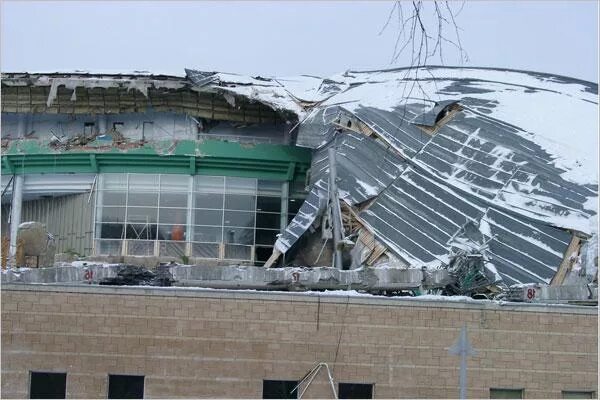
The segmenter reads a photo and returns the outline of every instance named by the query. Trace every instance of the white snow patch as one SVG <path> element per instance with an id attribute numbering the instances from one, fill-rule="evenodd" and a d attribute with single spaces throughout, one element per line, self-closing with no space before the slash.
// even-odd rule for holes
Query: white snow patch
<path id="1" fill-rule="evenodd" d="M 362 180 L 356 179 L 357 184 L 362 187 L 362 188 L 367 196 L 376 196 L 379 192 L 379 188 L 375 186 L 370 185 Z"/>

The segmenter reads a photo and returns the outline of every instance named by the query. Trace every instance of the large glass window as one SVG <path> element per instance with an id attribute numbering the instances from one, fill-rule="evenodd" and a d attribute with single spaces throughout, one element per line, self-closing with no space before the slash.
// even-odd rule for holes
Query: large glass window
<path id="1" fill-rule="evenodd" d="M 189 256 L 203 258 L 252 261 L 261 265 L 271 253 L 277 235 L 281 230 L 282 194 L 282 182 L 232 177 L 153 174 L 102 174 L 99 178 L 96 216 L 96 252 L 100 254 L 121 255 L 151 255 L 179 257 Z M 288 208 L 288 215 L 293 216 L 297 210 L 293 206 Z M 293 203 L 303 201 L 295 195 Z"/>

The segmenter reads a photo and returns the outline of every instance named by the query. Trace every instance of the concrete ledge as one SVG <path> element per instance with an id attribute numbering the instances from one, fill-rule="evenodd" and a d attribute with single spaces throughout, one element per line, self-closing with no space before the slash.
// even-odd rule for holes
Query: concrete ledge
<path id="1" fill-rule="evenodd" d="M 49 284 L 13 284 L 3 283 L 0 287 L 2 291 L 16 291 L 31 292 L 93 294 L 99 295 L 103 294 L 137 296 L 182 297 L 247 300 L 280 301 L 312 303 L 323 303 L 403 307 L 442 308 L 530 312 L 564 313 L 569 314 L 598 315 L 598 307 L 554 304 L 511 303 L 498 301 L 484 300 L 475 300 L 468 297 L 458 296 L 453 297 L 433 296 L 403 297 L 391 297 L 366 295 L 351 291 L 313 292 L 287 292 L 240 290 L 170 287 L 124 286 L 113 286 Z"/>
<path id="2" fill-rule="evenodd" d="M 174 265 L 168 267 L 178 286 L 211 288 L 216 289 L 237 289 L 286 290 L 294 291 L 307 290 L 367 290 L 371 291 L 394 290 L 417 290 L 423 288 L 443 288 L 450 282 L 449 272 L 443 270 L 427 272 L 419 269 L 371 268 L 348 270 L 341 270 L 329 267 L 301 268 L 290 267 L 286 268 L 267 268 L 251 266 L 210 266 Z M 76 265 L 66 265 L 48 268 L 36 268 L 2 271 L 2 283 L 28 283 L 39 284 L 72 283 L 97 283 L 106 277 L 114 277 L 123 266 L 118 264 L 96 264 L 78 261 Z"/>

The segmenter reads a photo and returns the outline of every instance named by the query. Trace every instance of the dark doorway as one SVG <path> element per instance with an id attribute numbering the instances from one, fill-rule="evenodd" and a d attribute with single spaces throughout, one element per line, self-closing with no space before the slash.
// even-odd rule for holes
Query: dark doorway
<path id="1" fill-rule="evenodd" d="M 66 373 L 36 372 L 30 371 L 30 399 L 66 399 Z"/>
<path id="2" fill-rule="evenodd" d="M 296 387 L 298 383 L 297 381 L 273 380 L 263 380 L 263 399 L 297 399 L 298 396 Z"/>
<path id="3" fill-rule="evenodd" d="M 142 399 L 144 395 L 144 376 L 124 375 L 109 375 L 108 399 Z"/>
<path id="4" fill-rule="evenodd" d="M 373 399 L 373 384 L 344 383 L 339 383 L 338 389 L 339 393 L 338 395 L 339 399 Z"/>

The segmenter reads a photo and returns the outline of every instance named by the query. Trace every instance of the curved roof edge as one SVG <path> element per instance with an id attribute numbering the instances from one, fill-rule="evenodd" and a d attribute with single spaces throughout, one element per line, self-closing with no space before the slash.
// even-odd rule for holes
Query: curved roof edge
<path id="1" fill-rule="evenodd" d="M 437 65 L 424 65 L 419 67 L 403 67 L 369 70 L 348 70 L 344 73 L 366 73 L 389 72 L 394 72 L 419 68 L 420 69 L 436 68 L 443 69 L 460 69 L 467 70 L 465 69 L 484 70 L 506 72 L 511 72 L 533 74 L 548 77 L 557 77 L 572 81 L 575 83 L 591 84 L 592 85 L 598 86 L 597 82 L 590 81 L 565 75 L 552 73 L 520 69 L 492 67 L 472 66 L 459 66 Z"/>

